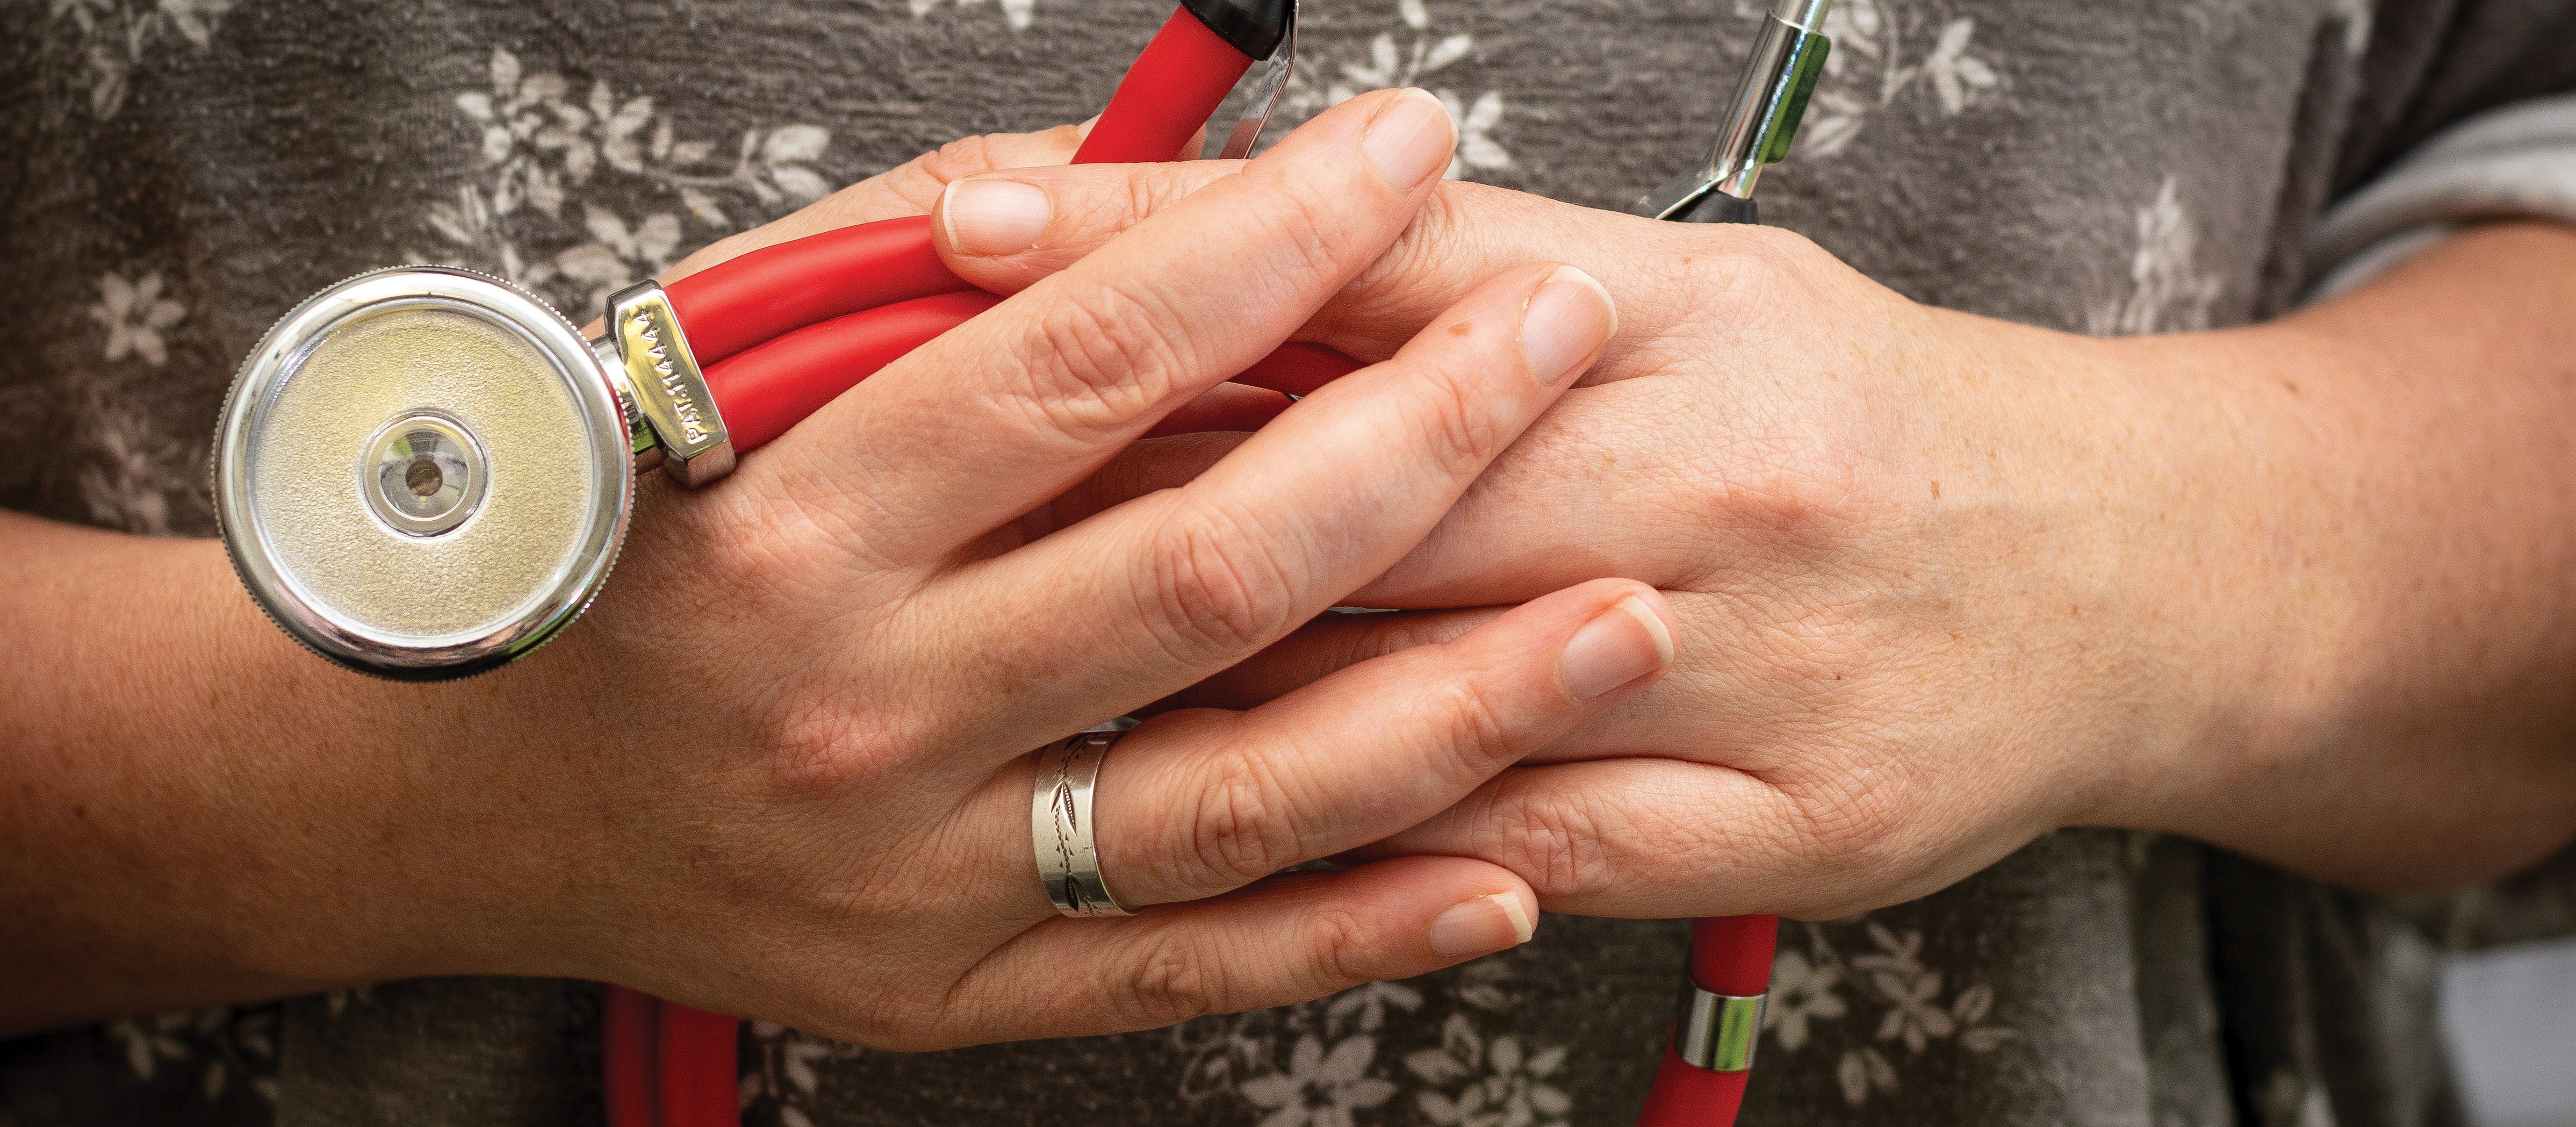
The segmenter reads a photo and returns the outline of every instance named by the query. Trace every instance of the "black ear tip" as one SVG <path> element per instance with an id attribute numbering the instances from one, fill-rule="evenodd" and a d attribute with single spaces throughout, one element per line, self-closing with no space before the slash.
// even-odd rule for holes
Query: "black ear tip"
<path id="1" fill-rule="evenodd" d="M 1256 61 L 1267 60 L 1285 39 L 1294 11 L 1294 0 L 1181 0 L 1181 6 L 1240 52 Z"/>

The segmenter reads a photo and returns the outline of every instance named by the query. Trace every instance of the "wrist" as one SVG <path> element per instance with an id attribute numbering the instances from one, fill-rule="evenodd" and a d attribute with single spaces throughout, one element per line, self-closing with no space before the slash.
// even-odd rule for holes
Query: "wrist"
<path id="1" fill-rule="evenodd" d="M 2126 539 L 2142 637 L 2156 640 L 2169 682 L 2165 697 L 2177 717 L 2092 821 L 2176 833 L 2228 845 L 2244 819 L 2281 815 L 2256 797 L 2299 782 L 2294 773 L 2337 722 L 2355 683 L 2352 665 L 2367 606 L 2351 537 L 2350 434 L 2334 405 L 2320 403 L 2337 361 L 2295 334 L 2264 327 L 2096 341 L 2134 407 L 2109 451 L 2128 490 L 2132 532 Z"/>
<path id="2" fill-rule="evenodd" d="M 2076 379 L 2081 455 L 2040 470 L 2093 494 L 2089 512 L 2059 539 L 2077 573 L 2068 587 L 2100 592 L 2093 605 L 2071 608 L 2073 638 L 2098 689 L 2097 727 L 2068 741 L 2083 759 L 2062 823 L 2147 828 L 2212 839 L 2212 815 L 2278 768 L 2282 749 L 2309 743 L 2341 690 L 2358 604 L 2343 554 L 2314 533 L 2332 509 L 2332 451 L 2283 375 L 2285 343 L 2256 329 L 2103 339 L 2059 336 L 2053 362 Z"/>
<path id="3" fill-rule="evenodd" d="M 503 848 L 512 827 L 484 826 L 480 843 L 453 815 L 448 791 L 476 770 L 451 739 L 461 726 L 438 707 L 440 690 L 378 682 L 334 669 L 290 642 L 243 595 L 218 545 L 46 528 L 41 572 L 19 577 L 59 595 L 54 620 L 22 623 L 32 636 L 61 638 L 60 661 L 18 683 L 29 689 L 10 744 L 33 751 L 35 796 L 10 832 L 21 848 L 19 889 L 31 907 L 8 942 L 37 965 L 58 967 L 58 997 L 31 1000 L 31 1022 L 282 995 L 421 974 L 497 969 L 491 939 L 511 918 L 492 903 L 497 892 L 470 850 Z"/>

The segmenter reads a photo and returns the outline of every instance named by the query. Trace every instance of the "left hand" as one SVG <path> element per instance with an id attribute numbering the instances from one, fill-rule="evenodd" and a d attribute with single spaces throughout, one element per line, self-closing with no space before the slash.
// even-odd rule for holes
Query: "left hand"
<path id="1" fill-rule="evenodd" d="M 1327 618 L 1179 700 L 1241 708 L 1370 656 L 1456 635 L 1511 605 L 1595 576 L 1627 575 L 1665 590 L 1683 626 L 1682 662 L 1659 686 L 1543 753 L 1556 763 L 1508 771 L 1466 802 L 1372 851 L 1482 856 L 1520 872 L 1553 910 L 1622 917 L 1775 913 L 1821 919 L 1930 894 L 2058 826 L 2123 825 L 2187 833 L 2337 877 L 2401 884 L 2548 848 L 2559 819 L 2489 830 L 2402 797 L 2358 814 L 2345 786 L 2283 787 L 2332 747 L 2281 738 L 2298 719 L 2323 712 L 2323 670 L 2354 596 L 2290 547 L 2334 538 L 2304 506 L 2334 469 L 2295 402 L 2317 342 L 2275 329 L 2125 341 L 2094 340 L 1916 305 L 1873 283 L 1801 237 L 1775 229 L 1664 224 L 1469 184 L 1444 184 L 1395 248 L 1298 334 L 1369 361 L 1384 356 L 1480 279 L 1520 263 L 1565 260 L 1598 276 L 1619 302 L 1621 324 L 1601 362 L 1497 463 L 1421 547 L 1345 603 L 1428 613 Z M 1078 259 L 1112 232 L 1232 170 L 1209 162 L 1145 168 L 1055 169 L 993 174 L 1045 188 L 1053 211 L 1041 236 L 1007 252 L 943 219 L 941 250 L 969 280 L 1009 293 Z M 1082 503 L 1099 504 L 1183 480 L 1222 449 L 1204 437 L 1144 444 L 1105 472 Z M 2468 834 L 2474 847 L 2405 872 L 2317 827 L 2379 817 L 2378 835 Z"/>

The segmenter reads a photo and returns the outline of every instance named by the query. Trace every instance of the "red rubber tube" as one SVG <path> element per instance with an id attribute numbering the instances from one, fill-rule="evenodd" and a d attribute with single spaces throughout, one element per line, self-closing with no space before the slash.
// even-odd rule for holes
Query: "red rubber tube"
<path id="1" fill-rule="evenodd" d="M 790 333 L 706 368 L 705 377 L 739 452 L 746 452 L 775 438 L 881 368 L 1001 301 L 998 297 L 978 290 L 930 296 L 855 313 Z"/>
<path id="2" fill-rule="evenodd" d="M 1750 1072 L 1717 1072 L 1684 1062 L 1668 1042 L 1638 1123 L 1642 1127 L 1734 1127 Z"/>
<path id="3" fill-rule="evenodd" d="M 1691 973 L 1696 984 L 1715 995 L 1756 996 L 1767 990 L 1777 943 L 1778 918 L 1761 914 L 1744 916 L 1703 918 L 1692 921 Z"/>
<path id="4" fill-rule="evenodd" d="M 738 1021 L 730 1016 L 706 1012 L 664 1000 L 660 1004 L 657 1077 L 661 1123 L 666 1127 L 739 1127 Z"/>
<path id="5" fill-rule="evenodd" d="M 1691 978 L 1702 989 L 1720 995 L 1749 996 L 1767 993 L 1779 927 L 1775 916 L 1750 916 L 1701 918 L 1692 922 Z M 1683 1061 L 1668 1042 L 1639 1122 L 1640 1127 L 1733 1127 L 1751 1073 L 1713 1071 Z"/>
<path id="6" fill-rule="evenodd" d="M 759 249 L 671 283 L 665 290 L 701 367 L 713 365 L 765 341 L 848 314 L 903 301 L 973 288 L 941 262 L 932 244 L 929 216 L 880 221 L 834 230 Z"/>
<path id="7" fill-rule="evenodd" d="M 1183 151 L 1254 61 L 1233 47 L 1186 9 L 1177 9 L 1127 71 L 1100 119 L 1079 149 L 1072 163 L 1159 163 L 1198 156 Z"/>
<path id="8" fill-rule="evenodd" d="M 979 291 L 932 296 L 851 314 L 780 337 L 707 368 L 705 376 L 740 453 L 775 439 L 866 377 L 999 302 L 1001 298 Z M 1355 369 L 1358 363 L 1332 349 L 1312 344 L 1288 344 L 1236 377 L 1235 382 L 1302 396 Z"/>
<path id="9" fill-rule="evenodd" d="M 655 1079 L 659 1050 L 659 1000 L 646 994 L 616 985 L 606 985 L 602 997 L 602 1091 L 609 1127 L 659 1127 L 662 1121 Z"/>

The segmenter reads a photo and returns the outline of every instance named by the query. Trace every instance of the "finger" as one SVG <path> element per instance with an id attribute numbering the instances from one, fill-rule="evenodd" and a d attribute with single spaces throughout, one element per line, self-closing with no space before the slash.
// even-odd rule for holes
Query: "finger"
<path id="1" fill-rule="evenodd" d="M 1491 624 L 1509 608 L 1480 608 L 1465 611 L 1329 614 L 1252 657 L 1139 712 L 1140 716 L 1187 709 L 1247 710 L 1258 707 L 1350 668 L 1421 647 L 1449 644 Z M 1744 750 L 1740 739 L 1710 740 L 1707 730 L 1716 720 L 1705 707 L 1676 707 L 1710 688 L 1704 680 L 1689 688 L 1658 680 L 1522 758 L 1521 762 L 1562 761 L 1633 755 L 1669 756 L 1704 761 L 1741 761 Z M 1679 646 L 1701 649 L 1708 644 L 1674 619 Z M 1749 719 L 1737 732 L 1770 735 L 1775 729 Z"/>
<path id="2" fill-rule="evenodd" d="M 1675 442 L 1668 436 L 1740 434 L 1740 420 L 1697 414 L 1721 409 L 1702 399 L 1677 396 L 1655 379 L 1572 389 L 1521 437 L 1513 454 L 1487 469 L 1413 552 L 1348 596 L 1352 604 L 1386 609 L 1443 608 L 1513 604 L 1596 578 L 1626 576 L 1663 589 L 1695 588 L 1721 569 L 1741 574 L 1804 556 L 1797 538 L 1818 528 L 1795 499 L 1712 479 L 1721 449 Z M 1204 458 L 1138 446 L 1115 458 L 1083 499 L 1097 511 L 1193 480 L 1208 467 Z M 1717 521 L 1704 536 L 1653 535 L 1680 513 L 1704 512 L 1713 494 L 1746 519 Z M 1061 502 L 1053 509 L 1060 524 L 1084 514 Z M 1604 528 L 1634 528 L 1643 533 L 1604 541 Z"/>
<path id="3" fill-rule="evenodd" d="M 1784 912 L 1818 893 L 1819 877 L 1795 863 L 1801 851 L 1771 829 L 1794 822 L 1795 805 L 1754 778 L 1721 766 L 1649 757 L 1525 767 L 1506 771 L 1451 809 L 1350 855 L 1348 859 L 1423 854 L 1470 857 L 1500 865 L 1528 881 L 1545 909 L 1578 914 L 1657 918 Z"/>
<path id="4" fill-rule="evenodd" d="M 1595 284 L 1577 270 L 1541 267 L 1495 279 L 1394 359 L 1345 379 L 1300 402 L 1188 485 L 1139 499 L 1004 556 L 963 565 L 951 577 L 963 600 L 1002 620 L 1047 624 L 993 641 L 984 651 L 986 666 L 960 683 L 972 700 L 1011 700 L 994 718 L 1044 731 L 1076 730 L 1101 718 L 1084 710 L 1139 707 L 1234 663 L 1319 613 L 1395 561 L 1452 506 L 1471 481 L 1566 387 L 1614 328 L 1615 315 Z M 1068 668 L 1060 650 L 1066 638 L 1083 639 L 1089 660 Z M 1057 691 L 1028 693 L 1037 682 Z"/>
<path id="5" fill-rule="evenodd" d="M 1271 1007 L 1317 998 L 1372 981 L 1412 977 L 1524 943 L 1536 930 L 1536 904 L 1520 880 L 1495 866 L 1455 857 L 1395 859 L 1336 873 L 1285 874 L 1221 899 L 1163 907 L 1128 920 L 1049 920 L 984 959 L 955 989 L 953 1044 L 972 1044 L 1001 1039 L 1095 1035 L 1159 1027 L 1203 1015 Z"/>
<path id="6" fill-rule="evenodd" d="M 1850 736 L 1842 717 L 1887 707 L 1871 679 L 1831 676 L 1818 663 L 1829 652 L 1813 634 L 1783 625 L 1775 616 L 1723 595 L 1667 592 L 1678 648 L 1701 658 L 1524 758 L 1523 763 L 1642 756 L 1675 758 L 1768 772 L 1793 760 L 1790 748 L 1832 743 Z M 1491 607 L 1465 610 L 1326 615 L 1244 661 L 1157 703 L 1153 710 L 1254 708 L 1349 668 L 1422 646 L 1443 644 L 1487 625 L 1505 610 Z"/>
<path id="7" fill-rule="evenodd" d="M 1480 608 L 1468 610 L 1327 615 L 1245 661 L 1137 713 L 1144 716 L 1185 709 L 1250 710 L 1350 667 L 1423 646 L 1449 643 L 1494 621 L 1509 608 Z M 1710 691 L 1707 676 L 1695 673 L 1690 685 L 1681 678 L 1660 679 L 1520 760 L 1524 763 L 1566 761 L 1622 756 L 1663 756 L 1707 762 L 1759 761 L 1745 745 L 1746 739 L 1779 735 L 1779 726 L 1759 717 L 1713 716 L 1707 707 L 1688 705 Z M 1675 620 L 1679 646 L 1711 652 L 1705 630 L 1694 633 L 1686 621 Z M 1745 685 L 1742 700 L 1767 699 L 1768 686 Z M 1711 740 L 1709 728 L 1726 724 L 1730 738 Z"/>
<path id="8" fill-rule="evenodd" d="M 1515 610 L 1465 637 L 1349 668 L 1248 712 L 1195 711 L 1157 716 L 1122 737 L 1100 763 L 1089 817 L 1104 879 L 1120 902 L 1134 908 L 1214 896 L 1297 865 L 1366 845 L 1448 808 L 1499 771 L 1651 684 L 1673 663 L 1672 620 L 1658 593 L 1633 583 L 1607 581 L 1556 594 Z M 998 890 L 1005 916 L 1041 919 L 1051 910 L 1035 873 L 1027 817 L 1037 763 L 1027 756 L 985 782 L 952 825 L 951 855 L 979 859 L 977 871 L 957 878 L 964 886 Z"/>
<path id="9" fill-rule="evenodd" d="M 963 177 L 995 170 L 1066 164 L 1091 126 L 1088 122 L 1029 133 L 974 136 L 955 141 L 888 171 L 855 183 L 787 216 L 719 240 L 693 252 L 659 278 L 665 284 L 751 251 L 825 231 L 885 219 L 927 214 L 950 182 Z"/>
<path id="10" fill-rule="evenodd" d="M 1452 303 L 1493 274 L 1539 262 L 1567 262 L 1599 277 L 1621 307 L 1632 339 L 1613 343 L 1605 368 L 1624 362 L 1627 348 L 1672 325 L 1719 316 L 1718 296 L 1768 284 L 1770 276 L 1756 266 L 1779 255 L 1790 236 L 1775 229 L 1661 222 L 1466 182 L 1440 183 L 1401 238 L 1289 339 L 1321 343 L 1365 362 L 1386 357 Z M 1018 244 L 965 244 L 942 233 L 934 238 L 942 256 L 961 276 L 994 292 L 1015 293 L 1075 264 L 1120 233 L 1224 180 L 1238 167 L 1228 161 L 1170 165 L 1080 166 L 1028 170 L 1013 179 L 1043 187 L 1054 209 L 1041 234 Z"/>
<path id="11" fill-rule="evenodd" d="M 1260 359 L 1392 241 L 1444 166 L 1454 138 L 1444 109 L 1417 90 L 1351 101 L 1312 120 L 1229 183 L 1139 224 L 1126 236 L 890 366 L 772 446 L 775 481 L 815 509 L 851 519 L 876 553 L 891 560 L 938 560 L 1077 482 L 1167 414 Z M 1021 198 L 1044 220 L 1042 192 L 990 175 L 954 185 L 944 198 L 939 223 L 1007 234 L 993 195 Z"/>
<path id="12" fill-rule="evenodd" d="M 1454 641 L 1419 647 L 1340 671 L 1249 712 L 1188 711 L 1157 716 L 1121 742 L 1100 783 L 1096 846 L 1121 898 L 1145 905 L 1198 899 L 1383 838 L 1447 808 L 1501 770 L 1639 691 L 1669 668 L 1674 652 L 1669 614 L 1656 592 L 1637 584 L 1608 580 L 1540 599 Z"/>
<path id="13" fill-rule="evenodd" d="M 2014 818 L 1998 817 L 1980 839 L 1960 847 L 1954 823 L 1910 827 L 1894 816 L 1886 789 L 1846 770 L 1822 785 L 1795 789 L 1720 765 L 1651 758 L 1626 758 L 1517 768 L 1505 772 L 1457 806 L 1348 858 L 1430 854 L 1477 858 L 1501 865 L 1529 882 L 1547 911 L 1635 918 L 1772 914 L 1825 919 L 1918 898 L 1965 878 L 2030 840 L 2028 828 Z"/>

